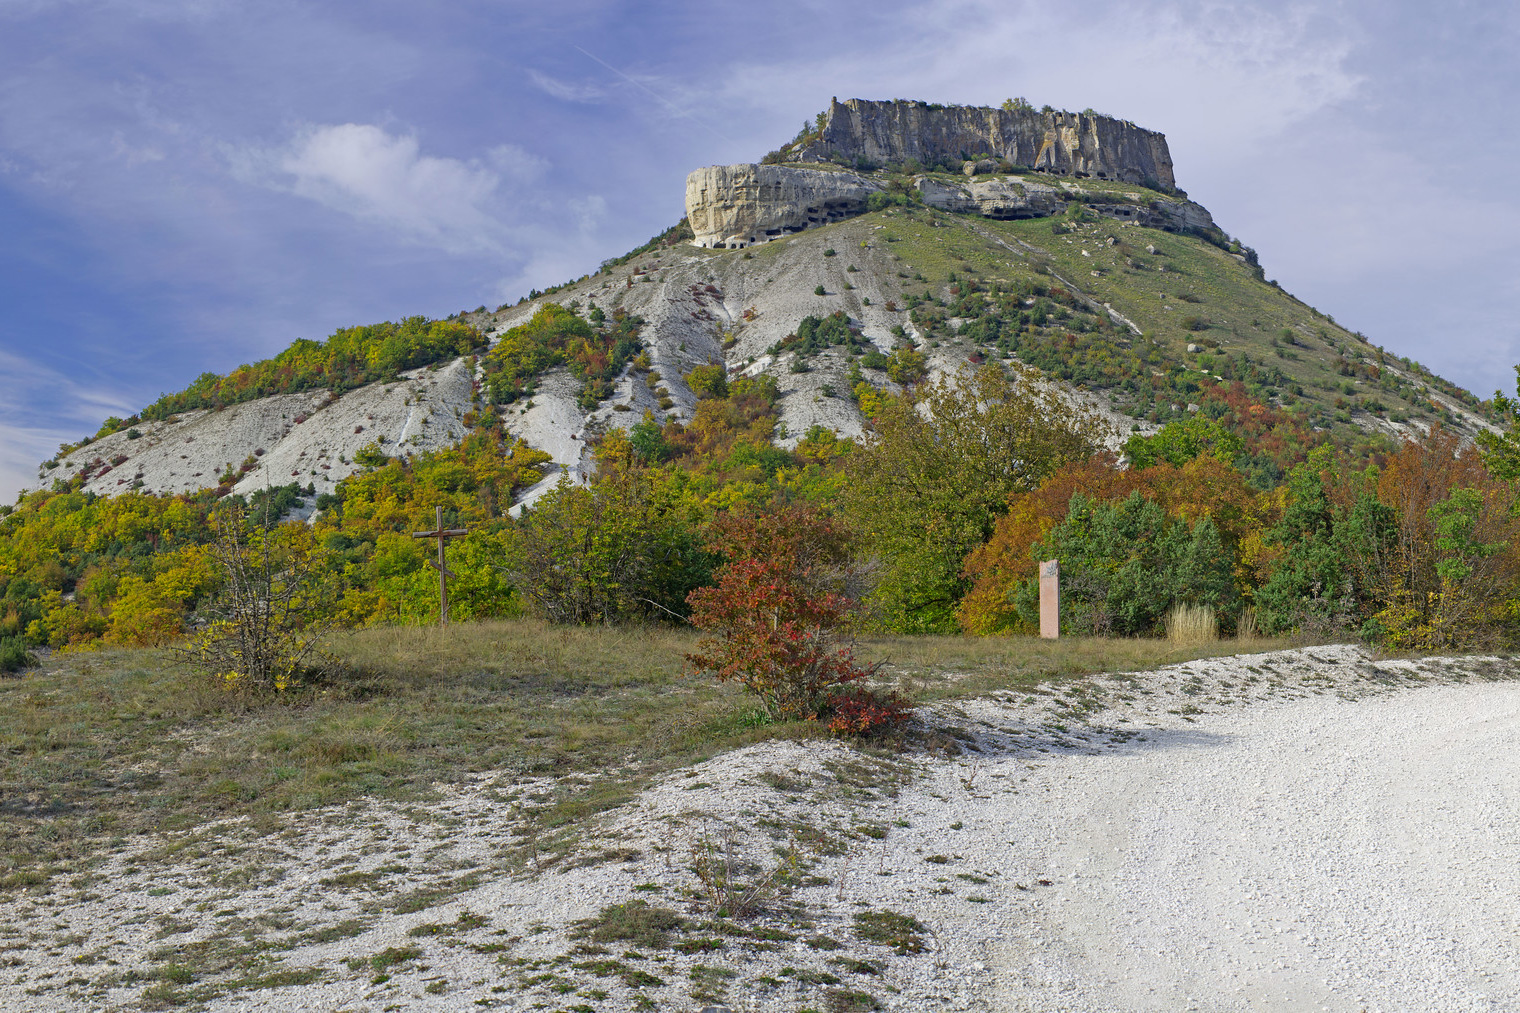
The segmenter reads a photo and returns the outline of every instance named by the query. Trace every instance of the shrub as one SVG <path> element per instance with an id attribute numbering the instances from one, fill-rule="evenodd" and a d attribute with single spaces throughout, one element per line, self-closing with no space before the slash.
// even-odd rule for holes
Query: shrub
<path id="1" fill-rule="evenodd" d="M 717 636 L 704 637 L 688 660 L 696 669 L 712 672 L 720 681 L 736 680 L 759 696 L 768 714 L 775 719 L 818 719 L 835 713 L 844 688 L 874 673 L 879 666 L 862 666 L 854 659 L 852 638 L 845 632 L 858 608 L 846 537 L 842 529 L 814 506 L 782 505 L 759 510 L 742 506 L 721 516 L 711 526 L 708 548 L 729 558 L 717 572 L 717 586 L 697 589 L 689 597 L 694 625 Z M 852 703 L 850 713 L 860 715 L 861 709 Z"/>
<path id="2" fill-rule="evenodd" d="M 728 393 L 727 372 L 723 364 L 710 364 L 696 367 L 683 377 L 694 395 L 699 398 L 726 398 Z"/>
<path id="3" fill-rule="evenodd" d="M 0 638 L 0 673 L 6 673 L 18 671 L 36 665 L 36 658 L 27 651 L 25 641 L 18 636 Z"/>
<path id="4" fill-rule="evenodd" d="M 888 376 L 895 382 L 904 386 L 912 386 L 925 378 L 928 372 L 927 359 L 923 354 L 909 348 L 897 348 L 887 368 Z"/>
<path id="5" fill-rule="evenodd" d="M 815 287 L 814 294 L 820 296 L 826 295 L 826 291 L 824 286 L 821 284 Z"/>
<path id="6" fill-rule="evenodd" d="M 241 505 L 234 503 L 222 509 L 215 518 L 217 540 L 208 548 L 222 587 L 202 612 L 206 623 L 180 653 L 191 664 L 221 681 L 227 688 L 285 691 L 301 683 L 314 681 L 331 669 L 334 660 L 320 649 L 320 641 L 332 624 L 331 588 L 326 579 L 325 550 L 319 550 L 310 527 L 299 522 L 272 528 L 267 511 L 262 524 L 250 527 Z"/>

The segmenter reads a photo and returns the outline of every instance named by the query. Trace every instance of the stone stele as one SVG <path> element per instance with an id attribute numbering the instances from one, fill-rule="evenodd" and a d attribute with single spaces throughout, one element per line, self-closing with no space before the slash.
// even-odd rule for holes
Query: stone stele
<path id="1" fill-rule="evenodd" d="M 1040 626 L 1040 637 L 1047 639 L 1059 639 L 1059 565 L 1057 559 L 1040 562 L 1039 579 Z"/>

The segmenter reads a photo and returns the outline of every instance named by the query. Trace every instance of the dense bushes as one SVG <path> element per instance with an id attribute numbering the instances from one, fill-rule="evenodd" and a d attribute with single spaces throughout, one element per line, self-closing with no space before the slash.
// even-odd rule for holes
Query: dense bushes
<path id="1" fill-rule="evenodd" d="M 903 347 L 856 365 L 885 368 L 901 381 L 896 394 L 861 381 L 854 393 L 870 420 L 865 437 L 850 441 L 815 426 L 790 450 L 776 444 L 779 386 L 770 376 L 729 378 L 721 362 L 695 367 L 684 378 L 700 397 L 687 424 L 647 414 L 627 431 L 592 437 L 597 474 L 547 490 L 518 520 L 507 515 L 521 490 L 542 480 L 548 457 L 510 437 L 493 407 L 467 417 L 467 437 L 449 450 L 392 459 L 377 445 L 360 459 L 366 468 L 320 498 L 310 532 L 332 619 L 348 626 L 436 619 L 436 578 L 409 532 L 432 526 L 435 510 L 470 534 L 447 547 L 454 614 L 461 619 L 535 612 L 570 624 L 676 620 L 727 580 L 730 595 L 782 593 L 786 580 L 767 590 L 739 556 L 715 552 L 701 533 L 727 530 L 725 516 L 764 526 L 756 511 L 785 502 L 849 540 L 869 583 L 850 589 L 850 607 L 823 624 L 843 630 L 847 620 L 897 632 L 1033 632 L 1036 559 L 1059 558 L 1065 583 L 1063 624 L 1068 631 L 1153 636 L 1173 605 L 1208 606 L 1229 632 L 1248 608 L 1263 633 L 1362 637 L 1394 649 L 1445 649 L 1499 645 L 1516 640 L 1520 587 L 1513 433 L 1483 437 L 1480 452 L 1442 431 L 1396 448 L 1338 448 L 1277 408 L 1253 400 L 1247 383 L 1213 384 L 1178 422 L 1124 443 L 1128 468 L 1097 448 L 1113 436 L 1028 368 L 989 365 L 956 381 L 923 382 L 921 353 Z M 99 642 L 154 646 L 178 639 L 224 588 L 212 548 L 214 491 L 189 498 L 125 493 L 110 500 L 60 488 L 0 511 L 0 635 L 8 659 L 29 644 L 71 649 Z M 583 380 L 583 397 L 597 398 L 637 350 L 638 318 L 547 305 L 486 357 L 487 393 L 500 401 L 527 396 L 544 369 L 561 362 Z M 805 317 L 790 348 L 864 347 L 845 316 Z M 842 694 L 813 709 L 862 728 L 881 717 L 869 698 Z M 937 328 L 942 311 L 968 316 L 987 294 L 967 290 L 952 307 L 918 301 L 923 326 Z M 261 493 L 276 516 L 310 497 L 293 486 Z M 800 668 L 822 678 L 831 671 L 816 651 Z M 1050 289 L 1044 311 L 1063 312 Z"/>
<path id="2" fill-rule="evenodd" d="M 965 575 L 974 582 L 956 612 L 968 632 L 1030 632 L 1036 627 L 1035 559 L 1055 557 L 1062 563 L 1063 624 L 1073 632 L 1157 632 L 1161 616 L 1171 604 L 1211 605 L 1228 628 L 1248 605 L 1261 632 L 1316 637 L 1357 635 L 1392 649 L 1443 649 L 1492 646 L 1515 639 L 1520 611 L 1520 529 L 1514 488 L 1491 475 L 1479 453 L 1439 430 L 1423 442 L 1407 442 L 1380 463 L 1359 468 L 1334 447 L 1320 447 L 1291 470 L 1283 487 L 1257 493 L 1238 464 L 1251 456 L 1244 448 L 1227 461 L 1233 442 L 1205 439 L 1210 427 L 1196 422 L 1129 446 L 1154 464 L 1121 472 L 1097 460 L 1057 471 L 1032 493 L 1014 495 L 990 539 L 967 557 Z M 1171 461 L 1198 453 L 1179 467 Z"/>
<path id="3" fill-rule="evenodd" d="M 458 321 L 432 321 L 418 315 L 401 321 L 339 329 L 324 342 L 300 339 L 274 358 L 240 367 L 224 377 L 206 372 L 181 393 L 163 395 L 139 415 L 144 419 L 163 419 L 174 413 L 203 408 L 215 408 L 271 395 L 322 389 L 341 391 L 395 376 L 398 372 L 452 359 L 484 349 L 487 338 L 475 328 Z"/>
<path id="4" fill-rule="evenodd" d="M 1082 635 L 1161 635 L 1165 617 L 1176 603 L 1210 605 L 1218 615 L 1234 615 L 1238 600 L 1231 560 L 1217 526 L 1208 515 L 1191 524 L 1179 517 L 1169 518 L 1157 502 L 1135 490 L 1126 499 L 1098 504 L 1079 494 L 1072 499 L 1066 518 L 1031 548 L 1034 557 L 1061 560 L 1061 625 L 1066 632 Z M 1038 626 L 1038 579 L 1026 579 L 1016 587 L 1015 602 L 1021 622 L 1032 629 Z"/>
<path id="5" fill-rule="evenodd" d="M 613 392 L 611 384 L 640 349 L 638 336 L 643 320 L 616 309 L 609 323 L 602 313 L 600 326 L 594 327 L 573 310 L 548 302 L 539 308 L 528 322 L 509 329 L 481 362 L 490 399 L 495 403 L 509 403 L 532 394 L 537 379 L 551 367 L 564 364 L 582 384 L 580 407 L 590 409 Z"/>

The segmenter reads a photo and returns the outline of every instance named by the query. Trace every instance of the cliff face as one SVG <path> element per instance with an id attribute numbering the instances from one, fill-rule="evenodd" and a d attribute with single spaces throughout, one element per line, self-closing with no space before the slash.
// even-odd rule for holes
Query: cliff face
<path id="1" fill-rule="evenodd" d="M 863 214 L 871 194 L 884 188 L 881 181 L 846 171 L 805 168 L 797 165 L 741 164 L 700 168 L 687 176 L 686 213 L 694 234 L 693 245 L 711 249 L 741 249 Z M 1110 218 L 1174 232 L 1207 232 L 1215 227 L 1207 210 L 1191 201 L 1144 192 L 1114 191 L 1114 185 L 1066 180 L 1045 181 L 1035 173 L 1017 176 L 956 179 L 924 175 L 912 177 L 922 204 L 941 210 L 1003 220 L 1044 217 L 1061 213 L 1073 199 L 1083 200 L 1092 212 Z"/>
<path id="2" fill-rule="evenodd" d="M 738 249 L 865 212 L 868 195 L 881 186 L 853 173 L 764 164 L 741 164 L 705 167 L 689 174 L 686 185 L 686 210 L 696 246 L 719 249 Z"/>
<path id="3" fill-rule="evenodd" d="M 1177 189 L 1165 135 L 1105 116 L 1065 112 L 1042 113 L 1029 108 L 1010 110 L 987 107 L 934 107 L 924 103 L 902 100 L 886 102 L 852 99 L 843 102 L 833 99 L 820 135 L 787 155 L 793 162 L 862 161 L 878 165 L 914 160 L 924 164 L 955 162 L 985 154 L 1006 159 L 1011 163 L 1060 174 L 1120 180 L 1169 191 Z"/>

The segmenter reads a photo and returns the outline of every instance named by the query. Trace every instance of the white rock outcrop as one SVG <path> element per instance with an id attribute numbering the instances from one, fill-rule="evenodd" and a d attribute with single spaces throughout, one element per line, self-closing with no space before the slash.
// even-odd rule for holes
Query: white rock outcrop
<path id="1" fill-rule="evenodd" d="M 739 249 L 866 212 L 869 195 L 882 188 L 880 184 L 853 173 L 768 164 L 740 164 L 700 168 L 688 175 L 686 187 L 686 211 L 696 245 L 713 249 Z"/>
<path id="2" fill-rule="evenodd" d="M 389 456 L 404 455 L 455 445 L 467 431 L 462 418 L 474 405 L 469 362 L 459 359 L 438 368 L 413 370 L 388 383 L 374 383 L 335 397 L 324 390 L 262 398 L 213 411 L 203 410 L 182 413 L 172 421 L 143 422 L 80 447 L 58 459 L 56 467 L 39 469 L 39 485 L 84 474 L 83 491 L 107 495 L 135 488 L 161 493 L 189 493 L 218 485 L 218 477 L 230 469 L 238 475 L 231 491 L 245 495 L 261 488 L 296 483 L 327 493 L 355 470 L 354 453 L 374 442 Z"/>

